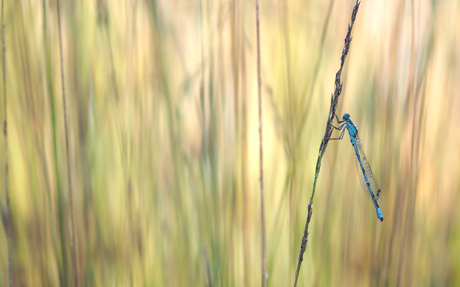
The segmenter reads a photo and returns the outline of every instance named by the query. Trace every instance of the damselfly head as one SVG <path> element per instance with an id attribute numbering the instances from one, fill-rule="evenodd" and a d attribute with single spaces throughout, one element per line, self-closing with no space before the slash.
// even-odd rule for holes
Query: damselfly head
<path id="1" fill-rule="evenodd" d="M 342 120 L 349 120 L 350 118 L 350 114 L 346 113 L 345 113 L 342 118 Z"/>

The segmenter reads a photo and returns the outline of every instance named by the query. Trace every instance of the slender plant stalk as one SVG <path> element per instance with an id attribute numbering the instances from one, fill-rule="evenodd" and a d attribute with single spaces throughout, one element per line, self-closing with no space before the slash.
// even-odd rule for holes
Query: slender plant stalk
<path id="1" fill-rule="evenodd" d="M 266 247 L 265 228 L 264 205 L 264 192 L 263 169 L 263 152 L 262 115 L 262 108 L 261 85 L 261 74 L 260 39 L 260 30 L 259 7 L 259 2 L 260 1 L 256 0 L 256 18 L 257 40 L 257 62 L 258 84 L 258 106 L 259 112 L 259 144 L 260 166 L 260 187 L 261 209 L 261 225 L 262 247 L 262 286 L 265 287 L 267 278 L 266 265 Z"/>
<path id="2" fill-rule="evenodd" d="M 79 286 L 78 281 L 78 273 L 77 256 L 76 249 L 75 232 L 73 210 L 73 199 L 70 168 L 69 152 L 68 129 L 66 107 L 65 85 L 64 76 L 63 54 L 62 43 L 61 21 L 60 14 L 60 2 L 61 1 L 57 0 L 57 8 L 58 20 L 60 56 L 61 76 L 62 91 L 63 105 L 64 118 L 65 136 L 66 152 L 67 166 L 68 186 L 69 190 L 69 207 L 71 226 L 71 242 L 70 242 L 72 253 L 72 259 L 74 279 L 75 287 Z"/>
<path id="3" fill-rule="evenodd" d="M 250 243 L 248 235 L 248 190 L 247 169 L 248 155 L 247 132 L 247 90 L 246 67 L 246 59 L 244 45 L 242 45 L 243 47 L 241 50 L 242 64 L 241 62 L 242 68 L 242 104 L 241 110 L 242 118 L 242 136 L 242 165 L 241 169 L 242 179 L 243 219 L 243 246 L 244 254 L 248 255 L 250 248 Z M 245 270 L 244 277 L 245 286 L 249 286 L 249 278 L 248 273 L 250 261 L 248 256 L 244 256 L 244 266 Z M 244 36 L 244 31 L 242 33 Z"/>
<path id="4" fill-rule="evenodd" d="M 209 258 L 206 248 L 203 248 L 202 253 L 203 258 L 205 267 L 206 286 L 208 287 L 212 287 L 211 273 L 210 269 Z"/>
<path id="5" fill-rule="evenodd" d="M 356 1 L 356 3 L 351 16 L 351 24 L 348 25 L 348 31 L 344 41 L 344 47 L 342 51 L 342 55 L 340 61 L 340 67 L 335 78 L 335 87 L 333 95 L 331 97 L 331 104 L 328 116 L 325 132 L 319 148 L 319 153 L 316 165 L 312 194 L 308 206 L 308 214 L 303 235 L 298 259 L 298 263 L 295 275 L 295 281 L 294 286 L 297 285 L 300 269 L 307 246 L 309 232 L 308 230 L 312 215 L 313 209 L 313 201 L 320 170 L 321 166 L 321 162 L 326 150 L 332 131 L 331 125 L 335 116 L 339 98 L 342 90 L 341 75 L 343 66 L 350 47 L 351 41 L 352 40 L 351 35 L 352 30 L 361 1 Z"/>
<path id="6" fill-rule="evenodd" d="M 6 70 L 5 55 L 6 51 L 5 38 L 4 11 L 4 0 L 2 0 L 2 63 L 3 83 L 4 105 L 4 128 L 5 150 L 5 180 L 6 202 L 7 213 L 6 218 L 7 247 L 8 251 L 8 270 L 9 286 L 12 287 L 13 285 L 12 262 L 12 253 L 13 249 L 12 242 L 12 217 L 10 204 L 9 185 L 8 155 L 7 124 L 7 107 L 6 84 Z"/>
<path id="7" fill-rule="evenodd" d="M 60 171 L 57 137 L 57 128 L 56 113 L 55 98 L 51 65 L 51 58 L 47 30 L 47 11 L 46 0 L 42 0 L 43 10 L 43 14 L 44 48 L 45 46 L 44 52 L 46 67 L 46 73 L 48 94 L 51 120 L 52 136 L 53 153 L 54 171 L 55 183 L 57 194 L 57 217 L 59 242 L 62 244 L 56 244 L 57 242 L 55 237 L 54 228 L 52 231 L 53 245 L 55 249 L 55 255 L 59 268 L 59 286 L 68 286 L 68 254 L 66 246 L 66 236 L 65 219 L 63 215 L 65 209 L 62 203 L 63 201 L 63 195 Z M 55 221 L 53 217 L 51 217 L 52 222 L 52 226 L 55 226 Z M 58 252 L 58 247 L 60 248 L 61 252 Z M 48 198 L 51 201 L 51 197 Z M 50 201 L 50 207 L 52 204 Z"/>

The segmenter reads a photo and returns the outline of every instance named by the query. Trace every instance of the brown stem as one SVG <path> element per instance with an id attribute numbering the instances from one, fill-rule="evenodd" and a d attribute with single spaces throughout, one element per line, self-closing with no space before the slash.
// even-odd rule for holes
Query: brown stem
<path id="1" fill-rule="evenodd" d="M 266 248 L 265 229 L 264 206 L 264 193 L 263 170 L 263 153 L 262 118 L 262 108 L 261 85 L 261 77 L 260 42 L 260 30 L 259 7 L 259 2 L 260 1 L 256 0 L 256 12 L 257 46 L 257 62 L 258 84 L 258 92 L 259 126 L 259 139 L 260 171 L 260 187 L 261 209 L 261 215 L 262 249 L 262 286 L 265 287 L 266 285 L 267 274 L 266 269 Z"/>
<path id="2" fill-rule="evenodd" d="M 67 171 L 69 194 L 69 208 L 71 224 L 71 242 L 70 242 L 72 253 L 72 259 L 74 278 L 75 286 L 79 286 L 78 281 L 78 270 L 76 249 L 75 232 L 73 210 L 73 197 L 71 181 L 69 152 L 68 129 L 66 107 L 65 85 L 64 76 L 64 70 L 63 57 L 61 24 L 60 11 L 60 2 L 61 1 L 57 0 L 57 8 L 58 20 L 60 56 L 61 76 L 62 91 L 63 105 L 64 118 L 65 136 L 66 154 L 67 166 Z"/>
<path id="3" fill-rule="evenodd" d="M 7 108 L 6 85 L 6 70 L 5 55 L 6 51 L 5 38 L 4 11 L 4 0 L 2 0 L 2 62 L 3 82 L 4 104 L 4 129 L 3 127 L 5 142 L 5 180 L 6 202 L 6 228 L 7 238 L 8 260 L 8 270 L 9 286 L 12 287 L 13 285 L 12 253 L 13 249 L 12 242 L 12 219 L 10 203 L 9 186 L 8 152 L 7 127 Z"/>

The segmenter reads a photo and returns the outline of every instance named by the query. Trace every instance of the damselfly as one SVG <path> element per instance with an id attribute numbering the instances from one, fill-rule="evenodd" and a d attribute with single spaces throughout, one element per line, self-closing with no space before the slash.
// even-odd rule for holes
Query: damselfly
<path id="1" fill-rule="evenodd" d="M 342 118 L 341 122 L 336 115 L 338 123 L 341 124 L 339 127 L 331 126 L 338 130 L 343 130 L 338 138 L 332 138 L 329 140 L 342 140 L 345 132 L 344 126 L 348 130 L 351 142 L 355 150 L 356 156 L 357 168 L 360 179 L 361 184 L 364 190 L 370 197 L 375 206 L 378 219 L 383 222 L 383 216 L 377 201 L 379 199 L 381 191 L 380 187 L 378 183 L 375 179 L 368 161 L 365 155 L 363 147 L 361 141 L 358 136 L 358 129 L 356 125 L 350 120 L 350 115 L 347 113 L 345 113 Z"/>

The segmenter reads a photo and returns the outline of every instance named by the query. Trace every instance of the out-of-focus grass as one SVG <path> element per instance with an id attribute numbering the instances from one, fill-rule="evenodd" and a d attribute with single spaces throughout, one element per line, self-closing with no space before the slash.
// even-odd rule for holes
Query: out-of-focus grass
<path id="1" fill-rule="evenodd" d="M 80 280 L 86 286 L 198 286 L 202 285 L 249 286 L 260 284 L 260 221 L 259 216 L 257 96 L 254 4 L 241 1 L 61 1 L 69 128 L 70 158 L 74 196 Z M 384 195 L 380 202 L 386 221 L 379 223 L 372 205 L 361 192 L 354 164 L 352 147 L 345 141 L 331 143 L 325 156 L 315 198 L 315 213 L 310 228 L 309 245 L 300 275 L 301 285 L 332 286 L 451 286 L 460 285 L 460 215 L 456 208 L 460 203 L 460 136 L 456 122 L 459 113 L 460 43 L 460 1 L 363 1 L 355 24 L 349 57 L 344 69 L 344 88 L 337 112 L 349 112 L 360 129 L 360 136 Z M 264 109 L 264 167 L 269 284 L 275 286 L 292 285 L 311 186 L 318 145 L 322 137 L 344 34 L 354 1 L 267 1 L 261 3 L 261 44 Z M 72 283 L 69 238 L 68 200 L 60 86 L 57 15 L 55 1 L 6 1 L 5 8 L 11 202 L 13 215 L 14 277 L 19 286 L 58 286 Z M 7 286 L 7 243 L 3 227 L 0 232 L 0 283 Z M 5 203 L 2 189 L 0 207 L 3 215 Z"/>

